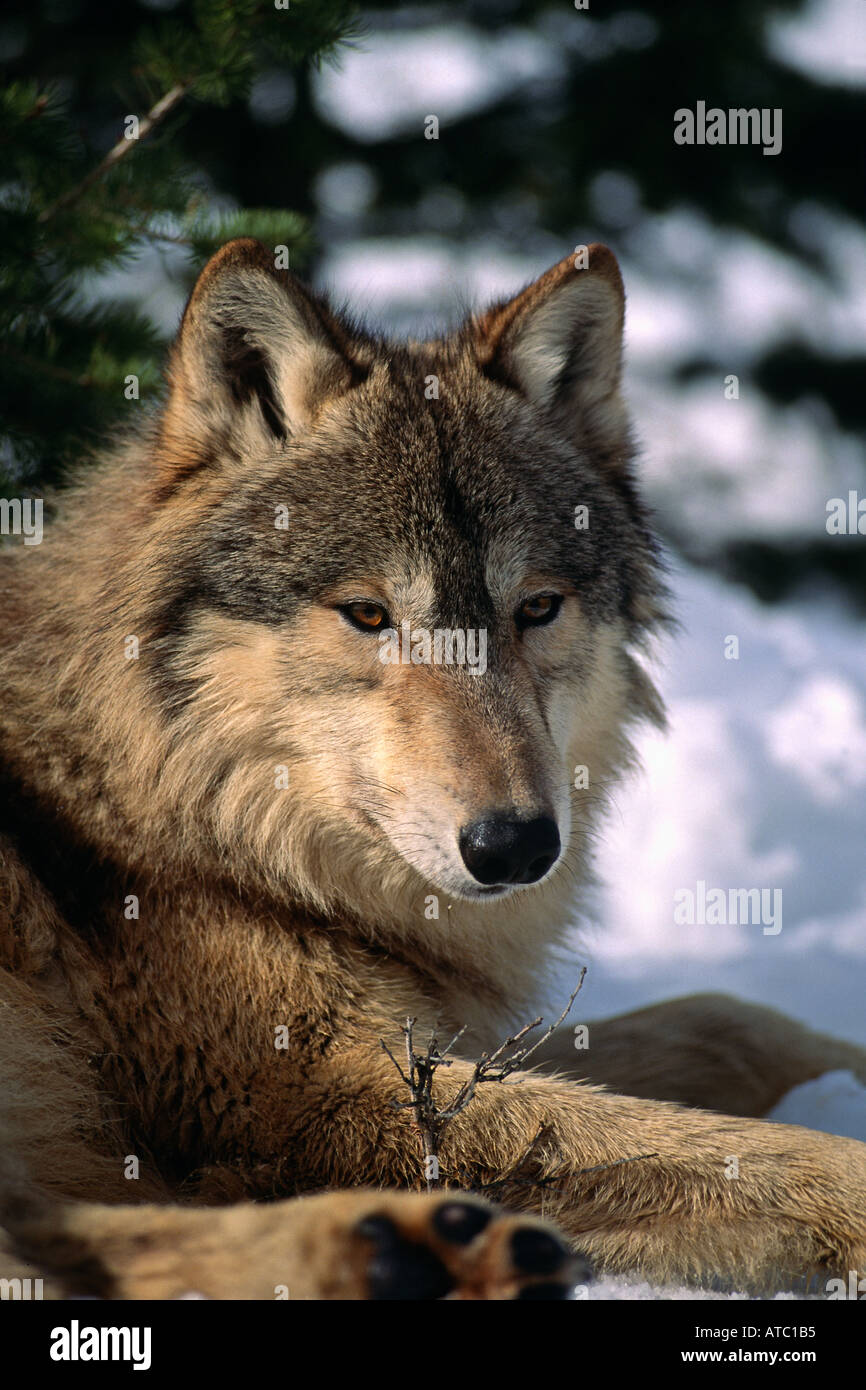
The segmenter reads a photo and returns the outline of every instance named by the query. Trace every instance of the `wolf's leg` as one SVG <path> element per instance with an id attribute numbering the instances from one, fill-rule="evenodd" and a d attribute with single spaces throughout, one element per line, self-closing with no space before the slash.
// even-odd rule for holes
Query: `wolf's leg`
<path id="1" fill-rule="evenodd" d="M 86 1293 L 109 1298 L 168 1299 L 195 1292 L 216 1299 L 561 1299 L 589 1272 L 586 1263 L 571 1256 L 552 1226 L 529 1217 L 508 1215 L 484 1201 L 453 1193 L 432 1195 L 356 1190 L 259 1205 L 244 1203 L 224 1208 L 122 1207 L 85 1204 L 56 1207 L 16 1224 L 12 1258 L 27 1260 L 16 1269 L 45 1277 L 48 1296 Z M 0 1231 L 0 1266 L 4 1248 Z"/>
<path id="2" fill-rule="evenodd" d="M 561 1026 L 535 1057 L 542 1069 L 602 1083 L 619 1092 L 746 1116 L 764 1116 L 789 1089 L 832 1070 L 850 1070 L 866 1085 L 866 1049 L 814 1031 L 772 1009 L 720 994 L 702 994 L 664 1002 L 587 1026 L 586 1047 L 576 1049 L 574 1026 Z"/>
<path id="3" fill-rule="evenodd" d="M 508 1206 L 550 1215 L 595 1263 L 614 1270 L 640 1270 L 647 1278 L 691 1280 L 719 1276 L 755 1289 L 779 1286 L 781 1282 L 866 1268 L 866 1145 L 798 1128 L 742 1119 L 599 1091 L 591 1086 L 530 1074 L 515 1082 L 479 1084 L 470 1103 L 446 1127 L 439 1154 L 442 1174 L 479 1187 L 511 1177 L 499 1194 Z M 372 1042 L 356 1045 L 309 1076 L 312 1086 L 328 1095 L 327 1118 L 287 1131 L 283 1144 L 301 1170 L 311 1164 L 334 1185 L 363 1177 L 399 1186 L 419 1176 L 420 1144 L 406 1111 L 392 1108 L 401 1086 L 391 1063 Z M 446 1110 L 473 1069 L 457 1061 L 435 1079 L 436 1102 Z"/>

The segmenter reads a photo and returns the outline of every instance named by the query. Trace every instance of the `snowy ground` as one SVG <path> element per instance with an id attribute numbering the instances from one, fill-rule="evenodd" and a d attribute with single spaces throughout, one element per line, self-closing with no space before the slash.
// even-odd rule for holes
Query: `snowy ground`
<path id="1" fill-rule="evenodd" d="M 583 935 L 591 964 L 583 998 L 588 1015 L 625 1008 L 695 989 L 725 989 L 788 1011 L 815 1026 L 866 1044 L 866 654 L 863 625 L 829 602 L 803 601 L 772 610 L 713 575 L 680 568 L 675 576 L 676 605 L 684 629 L 666 648 L 660 680 L 671 715 L 668 736 L 650 733 L 639 740 L 644 772 L 620 789 L 597 860 L 605 885 L 596 927 Z M 673 895 L 700 882 L 710 886 L 781 890 L 781 931 L 763 925 L 676 925 Z M 725 642 L 731 635 L 739 638 L 739 660 L 725 659 Z"/>
<path id="2" fill-rule="evenodd" d="M 684 630 L 669 648 L 660 681 L 668 702 L 672 728 L 666 737 L 651 733 L 640 740 L 644 774 L 622 788 L 597 860 L 604 882 L 597 925 L 581 936 L 582 955 L 589 960 L 581 1017 L 587 1020 L 680 993 L 717 988 L 781 1008 L 818 1028 L 866 1044 L 866 648 L 862 624 L 829 602 L 799 602 L 770 610 L 717 577 L 680 567 L 675 576 L 676 601 Z M 782 930 L 766 935 L 762 925 L 676 925 L 673 893 L 700 880 L 709 886 L 781 889 Z M 866 1140 L 866 1090 L 848 1073 L 835 1073 L 792 1091 L 768 1118 Z M 603 1280 L 585 1290 L 587 1299 L 692 1298 L 693 1291 L 653 1288 L 623 1280 Z M 725 638 L 739 636 L 739 660 L 724 659 Z"/>

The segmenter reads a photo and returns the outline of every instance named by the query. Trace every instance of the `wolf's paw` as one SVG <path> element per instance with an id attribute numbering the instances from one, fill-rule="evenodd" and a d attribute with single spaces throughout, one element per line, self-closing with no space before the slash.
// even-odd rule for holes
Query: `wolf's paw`
<path id="1" fill-rule="evenodd" d="M 400 1197 L 368 1198 L 370 1210 L 346 1232 L 352 1245 L 362 1244 L 356 1297 L 376 1300 L 489 1299 L 550 1300 L 567 1299 L 576 1284 L 590 1277 L 588 1262 L 572 1256 L 554 1228 L 541 1221 L 506 1214 L 484 1202 L 450 1194 L 406 1202 Z"/>
<path id="2" fill-rule="evenodd" d="M 218 1299 L 465 1300 L 566 1299 L 575 1285 L 590 1278 L 588 1262 L 571 1254 L 554 1227 L 532 1216 L 507 1214 L 483 1200 L 452 1192 L 427 1195 L 353 1189 L 274 1203 L 188 1209 L 176 1207 L 109 1208 L 88 1206 L 67 1210 L 63 1231 L 44 1232 L 44 1257 L 56 1268 L 59 1243 L 66 1247 L 67 1290 L 112 1298 L 167 1299 L 195 1296 Z"/>
<path id="3" fill-rule="evenodd" d="M 572 1256 L 556 1229 L 539 1218 L 509 1214 L 485 1201 L 457 1193 L 422 1195 L 388 1191 L 355 1190 L 332 1192 L 281 1204 L 280 1220 L 275 1224 L 273 1207 L 267 1256 L 270 1275 L 285 1289 L 281 1296 L 295 1299 L 408 1300 L 463 1299 L 467 1300 L 566 1299 L 576 1284 L 589 1278 L 588 1262 Z M 219 1297 L 275 1297 L 256 1267 L 256 1292 L 221 1291 Z M 209 1292 L 206 1282 L 191 1286 Z M 255 1207 L 257 1219 L 268 1209 Z"/>

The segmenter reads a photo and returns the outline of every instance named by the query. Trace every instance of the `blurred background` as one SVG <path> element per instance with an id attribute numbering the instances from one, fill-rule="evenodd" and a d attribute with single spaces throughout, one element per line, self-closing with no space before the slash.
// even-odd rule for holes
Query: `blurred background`
<path id="1" fill-rule="evenodd" d="M 58 481 L 71 455 L 159 395 L 159 359 L 202 258 L 226 236 L 246 231 L 290 247 L 291 265 L 384 330 L 415 335 L 453 323 L 470 303 L 513 292 L 579 244 L 603 239 L 618 253 L 627 287 L 627 387 L 641 443 L 643 484 L 669 551 L 680 633 L 659 652 L 658 678 L 670 706 L 671 733 L 639 738 L 645 772 L 618 791 L 598 860 L 603 883 L 578 936 L 590 969 L 582 1000 L 584 1017 L 694 989 L 729 989 L 866 1042 L 866 534 L 827 534 L 828 500 L 866 497 L 866 242 L 863 225 L 866 29 L 862 0 L 732 0 L 720 6 L 551 0 L 482 0 L 352 9 L 338 0 L 198 4 L 166 0 L 5 0 L 0 29 L 4 92 L 0 179 L 0 457 L 7 496 Z M 674 892 L 702 880 L 710 887 L 782 888 L 783 931 L 770 937 L 757 925 L 675 926 Z M 759 146 L 676 146 L 673 111 L 697 105 L 782 109 L 782 152 L 768 157 Z M 126 113 L 143 113 L 180 88 L 169 112 L 115 167 L 86 182 L 121 135 Z M 140 401 L 125 401 L 121 384 L 132 371 L 141 381 Z M 738 659 L 724 656 L 731 635 L 739 639 Z"/>

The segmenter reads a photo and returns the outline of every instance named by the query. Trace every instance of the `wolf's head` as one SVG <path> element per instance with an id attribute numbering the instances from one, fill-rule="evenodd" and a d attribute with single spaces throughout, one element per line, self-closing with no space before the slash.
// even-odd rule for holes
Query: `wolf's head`
<path id="1" fill-rule="evenodd" d="M 653 545 L 629 472 L 630 442 L 620 391 L 623 291 L 616 260 L 604 246 L 589 247 L 587 266 L 566 259 L 521 293 L 439 340 L 395 346 L 357 330 L 275 264 L 261 244 L 244 239 L 227 245 L 205 268 L 190 299 L 172 359 L 169 394 L 159 425 L 147 536 L 148 605 L 139 669 L 158 698 L 167 739 L 161 778 L 194 813 L 228 859 L 250 851 L 266 875 L 323 903 L 378 889 L 383 901 L 440 890 L 450 898 L 482 901 L 513 895 L 579 864 L 590 812 L 624 754 L 623 726 L 652 702 L 628 650 L 659 615 Z"/>

